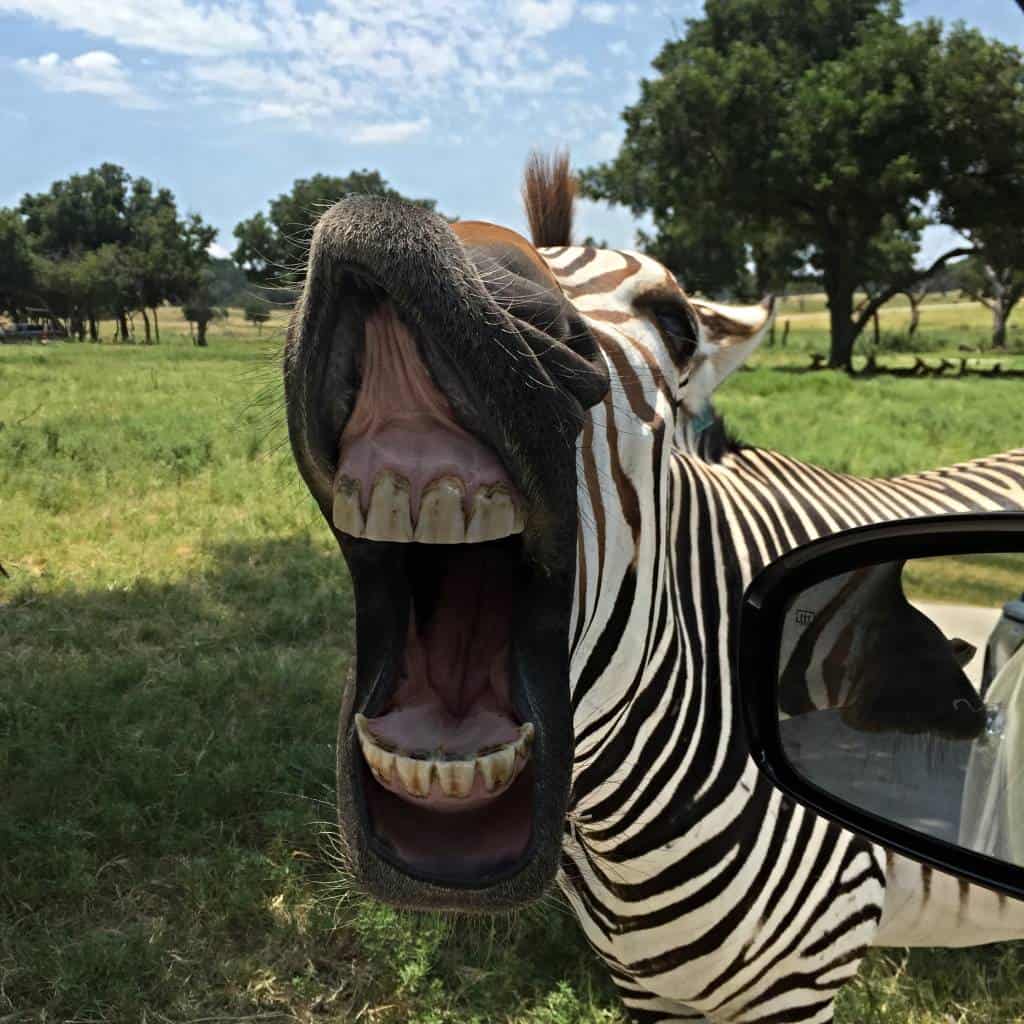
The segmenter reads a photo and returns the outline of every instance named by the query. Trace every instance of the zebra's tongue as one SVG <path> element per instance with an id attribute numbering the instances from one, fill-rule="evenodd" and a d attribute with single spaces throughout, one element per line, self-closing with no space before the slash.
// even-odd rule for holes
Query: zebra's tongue
<path id="1" fill-rule="evenodd" d="M 410 606 L 403 675 L 387 712 L 373 721 L 374 733 L 403 751 L 442 751 L 450 755 L 472 755 L 481 750 L 515 741 L 518 735 L 509 694 L 509 623 L 512 605 L 508 590 L 501 586 L 502 559 L 479 548 L 452 548 L 439 582 L 437 598 L 425 624 L 417 621 L 415 601 Z"/>

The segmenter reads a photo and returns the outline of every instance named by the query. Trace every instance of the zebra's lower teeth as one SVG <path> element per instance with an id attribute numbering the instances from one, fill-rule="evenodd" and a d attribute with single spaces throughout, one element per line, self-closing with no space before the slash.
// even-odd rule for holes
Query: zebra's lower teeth
<path id="1" fill-rule="evenodd" d="M 482 805 L 507 789 L 525 766 L 529 758 L 534 732 L 533 724 L 526 723 L 519 727 L 517 739 L 490 750 L 480 750 L 470 755 L 451 755 L 440 749 L 426 756 L 419 752 L 406 752 L 377 737 L 372 730 L 372 723 L 363 715 L 357 713 L 355 721 L 363 756 L 378 782 L 403 799 L 428 803 L 434 809 L 441 811 L 461 811 Z"/>

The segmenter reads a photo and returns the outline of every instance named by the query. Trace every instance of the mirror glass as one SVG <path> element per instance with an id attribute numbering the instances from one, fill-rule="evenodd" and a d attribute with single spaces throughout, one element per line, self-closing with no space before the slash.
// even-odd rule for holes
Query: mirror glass
<path id="1" fill-rule="evenodd" d="M 794 769 L 819 788 L 859 808 L 912 829 L 1024 866 L 1024 553 L 930 557 L 858 568 L 803 590 L 787 606 L 779 653 L 778 704 L 782 746 Z"/>

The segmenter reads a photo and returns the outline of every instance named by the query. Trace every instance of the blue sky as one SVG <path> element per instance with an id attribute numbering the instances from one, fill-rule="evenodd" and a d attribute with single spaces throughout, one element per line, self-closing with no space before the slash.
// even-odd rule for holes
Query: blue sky
<path id="1" fill-rule="evenodd" d="M 0 206 L 15 204 L 24 192 L 45 190 L 52 180 L 109 160 L 171 188 L 184 208 L 196 210 L 219 229 L 218 245 L 231 249 L 233 224 L 255 212 L 299 177 L 374 167 L 406 195 L 435 197 L 443 212 L 525 228 L 518 196 L 520 171 L 529 148 L 568 144 L 577 167 L 613 156 L 621 135 L 620 110 L 637 97 L 638 83 L 662 42 L 701 8 L 700 0 L 611 3 L 594 0 L 159 0 L 0 0 Z M 1013 0 L 907 0 L 906 17 L 962 18 L 996 37 L 1024 46 L 1024 16 Z M 577 227 L 621 247 L 631 246 L 636 225 L 626 211 L 585 203 Z M 944 244 L 941 234 L 925 240 L 929 253 Z"/>

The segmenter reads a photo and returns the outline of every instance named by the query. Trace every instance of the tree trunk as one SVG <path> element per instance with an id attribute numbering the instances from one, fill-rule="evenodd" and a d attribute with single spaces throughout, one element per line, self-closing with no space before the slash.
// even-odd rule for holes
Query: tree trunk
<path id="1" fill-rule="evenodd" d="M 877 311 L 872 315 L 873 325 L 873 341 L 875 349 L 879 349 L 881 341 L 879 315 Z"/>
<path id="2" fill-rule="evenodd" d="M 790 331 L 791 321 L 787 319 L 784 324 L 783 332 L 780 343 L 780 347 L 786 347 L 788 336 Z"/>
<path id="3" fill-rule="evenodd" d="M 207 340 L 206 336 L 207 322 L 206 320 L 198 320 L 196 323 L 197 330 L 195 344 L 199 347 L 207 347 Z"/>
<path id="4" fill-rule="evenodd" d="M 1006 335 L 1007 313 L 1004 302 L 1000 300 L 996 300 L 992 306 L 993 322 L 992 347 L 998 349 L 1006 349 Z"/>
<path id="5" fill-rule="evenodd" d="M 911 317 L 908 332 L 908 337 L 913 338 L 919 326 L 920 315 L 919 310 L 920 300 L 908 292 L 907 296 L 911 309 Z"/>
<path id="6" fill-rule="evenodd" d="M 90 340 L 93 342 L 98 342 L 99 338 L 98 327 L 96 319 L 94 315 L 90 314 L 88 319 L 89 321 L 89 330 Z"/>
<path id="7" fill-rule="evenodd" d="M 769 347 L 774 347 L 776 343 L 776 324 L 774 318 L 770 327 L 770 331 L 768 343 Z M 260 323 L 260 327 L 262 326 Z"/>
<path id="8" fill-rule="evenodd" d="M 123 343 L 127 343 L 129 336 L 129 331 L 127 317 L 125 310 L 122 309 L 118 311 L 119 340 Z"/>
<path id="9" fill-rule="evenodd" d="M 829 368 L 851 369 L 853 347 L 856 336 L 852 317 L 853 311 L 854 283 L 834 267 L 830 273 L 827 269 L 824 276 L 830 320 L 830 343 Z"/>
<path id="10" fill-rule="evenodd" d="M 141 307 L 141 312 L 144 322 L 145 345 L 149 345 L 152 344 L 150 321 L 147 313 L 145 307 Z"/>
<path id="11" fill-rule="evenodd" d="M 154 306 L 152 309 L 156 343 L 160 343 L 160 333 L 158 316 L 157 307 Z"/>

